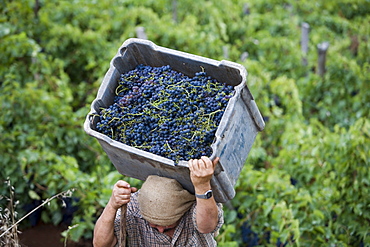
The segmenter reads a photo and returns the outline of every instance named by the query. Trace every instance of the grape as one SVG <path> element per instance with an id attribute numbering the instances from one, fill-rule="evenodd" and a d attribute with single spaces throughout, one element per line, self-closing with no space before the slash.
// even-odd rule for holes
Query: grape
<path id="1" fill-rule="evenodd" d="M 96 126 L 96 130 L 115 140 L 139 149 L 168 158 L 177 163 L 181 160 L 198 159 L 202 156 L 210 156 L 212 152 L 211 146 L 216 131 L 226 107 L 234 92 L 234 87 L 221 83 L 207 75 L 204 71 L 196 72 L 192 78 L 174 70 L 168 65 L 160 67 L 153 67 L 140 64 L 131 71 L 120 75 L 113 104 L 98 113 L 99 120 Z"/>

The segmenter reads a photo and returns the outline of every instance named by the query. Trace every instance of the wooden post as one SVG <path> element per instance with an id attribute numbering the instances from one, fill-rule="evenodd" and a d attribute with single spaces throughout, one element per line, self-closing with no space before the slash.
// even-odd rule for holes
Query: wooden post
<path id="1" fill-rule="evenodd" d="M 137 38 L 142 39 L 148 40 L 146 39 L 148 39 L 146 34 L 145 32 L 145 28 L 141 26 L 137 27 L 136 30 Z"/>
<path id="2" fill-rule="evenodd" d="M 241 55 L 240 60 L 243 62 L 248 58 L 249 54 L 248 52 L 243 52 Z"/>
<path id="3" fill-rule="evenodd" d="M 172 18 L 175 23 L 177 23 L 178 19 L 177 14 L 177 0 L 173 0 L 172 3 Z"/>
<path id="4" fill-rule="evenodd" d="M 303 22 L 301 28 L 301 44 L 302 60 L 303 65 L 307 66 L 308 62 L 307 61 L 308 48 L 309 40 L 309 29 L 310 27 L 308 23 Z"/>
<path id="5" fill-rule="evenodd" d="M 325 70 L 326 56 L 327 50 L 329 46 L 329 42 L 323 42 L 317 45 L 318 51 L 318 63 L 317 74 L 321 76 L 322 76 L 325 74 Z"/>
<path id="6" fill-rule="evenodd" d="M 39 18 L 38 13 L 40 9 L 40 4 L 39 0 L 35 0 L 35 3 L 33 11 L 34 9 L 34 15 L 37 20 Z"/>
<path id="7" fill-rule="evenodd" d="M 250 4 L 246 3 L 243 5 L 243 11 L 244 15 L 249 15 L 250 14 L 250 10 L 249 5 Z"/>
<path id="8" fill-rule="evenodd" d="M 226 45 L 222 47 L 223 51 L 223 55 L 225 59 L 228 59 L 229 57 L 228 47 Z"/>

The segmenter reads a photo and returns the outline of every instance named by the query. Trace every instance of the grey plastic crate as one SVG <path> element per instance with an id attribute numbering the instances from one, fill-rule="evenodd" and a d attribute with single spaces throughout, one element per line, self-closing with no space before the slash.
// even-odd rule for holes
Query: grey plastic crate
<path id="1" fill-rule="evenodd" d="M 153 174 L 176 179 L 188 190 L 194 194 L 194 188 L 190 179 L 188 166 L 186 161 L 181 161 L 176 166 L 172 160 L 115 141 L 103 134 L 96 131 L 97 118 L 93 115 L 99 113 L 101 108 L 105 108 L 113 104 L 116 89 L 120 75 L 133 69 L 140 64 L 148 65 L 154 67 L 169 65 L 175 70 L 192 77 L 203 68 L 206 73 L 220 82 L 234 86 L 235 94 L 230 100 L 216 132 L 215 142 L 211 145 L 213 152 L 211 158 L 221 157 L 211 182 L 216 202 L 226 202 L 235 196 L 234 186 L 238 178 L 258 132 L 264 129 L 265 124 L 258 108 L 246 84 L 247 71 L 242 65 L 228 61 L 219 61 L 158 46 L 151 41 L 133 38 L 125 41 L 111 61 L 110 66 L 103 80 L 96 97 L 91 106 L 91 110 L 87 116 L 84 125 L 85 132 L 97 139 L 115 167 L 121 174 L 142 180 Z"/>

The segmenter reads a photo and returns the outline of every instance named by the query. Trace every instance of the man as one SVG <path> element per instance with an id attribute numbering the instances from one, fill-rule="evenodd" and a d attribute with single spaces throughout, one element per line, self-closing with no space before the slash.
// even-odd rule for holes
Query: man
<path id="1" fill-rule="evenodd" d="M 223 223 L 223 217 L 222 204 L 216 203 L 211 193 L 211 188 L 210 181 L 214 173 L 215 167 L 219 159 L 215 159 L 213 162 L 207 157 L 202 156 L 201 159 L 193 159 L 188 161 L 191 181 L 194 186 L 196 197 L 184 189 L 176 180 L 155 176 L 149 176 L 138 192 L 136 188 L 131 187 L 127 182 L 120 180 L 114 186 L 111 197 L 102 214 L 95 225 L 93 242 L 95 247 L 110 246 L 116 246 L 118 239 L 120 216 L 120 207 L 127 203 L 126 229 L 128 242 L 128 246 L 141 246 L 145 247 L 154 246 L 217 246 L 216 242 L 214 238 L 217 234 Z"/>

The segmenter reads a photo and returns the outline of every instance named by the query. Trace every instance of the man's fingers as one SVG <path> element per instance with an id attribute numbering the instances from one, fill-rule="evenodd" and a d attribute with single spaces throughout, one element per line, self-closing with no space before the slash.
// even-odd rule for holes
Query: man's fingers
<path id="1" fill-rule="evenodd" d="M 126 200 L 130 199 L 131 195 L 132 194 L 122 194 L 118 196 L 120 197 L 119 198 L 122 200 Z"/>
<path id="2" fill-rule="evenodd" d="M 211 161 L 209 157 L 205 156 L 202 156 L 201 159 L 204 163 L 206 168 L 214 168 L 218 162 L 219 161 L 219 157 L 218 157 L 212 161 Z"/>
<path id="3" fill-rule="evenodd" d="M 198 163 L 197 161 L 199 169 L 206 169 L 208 164 L 207 163 L 207 162 L 202 159 L 200 159 L 199 161 L 198 159 Z"/>
<path id="4" fill-rule="evenodd" d="M 209 157 L 205 156 L 203 156 L 199 159 L 190 159 L 188 162 L 188 164 L 190 171 L 200 170 L 212 168 L 213 170 L 219 161 L 219 157 L 216 157 L 212 162 Z"/>
<path id="5" fill-rule="evenodd" d="M 190 159 L 188 162 L 188 166 L 190 171 L 194 170 L 193 169 L 193 159 Z"/>
<path id="6" fill-rule="evenodd" d="M 188 164 L 191 171 L 198 170 L 200 167 L 198 160 L 194 159 L 190 159 Z"/>
<path id="7" fill-rule="evenodd" d="M 130 188 L 130 184 L 127 182 L 123 180 L 119 180 L 116 184 L 117 187 L 124 188 Z"/>
<path id="8" fill-rule="evenodd" d="M 119 180 L 115 185 L 113 189 L 113 194 L 120 197 L 122 196 L 126 198 L 127 195 L 130 196 L 130 194 L 137 191 L 138 189 L 134 187 L 131 187 L 130 184 L 125 181 L 121 180 Z"/>
<path id="9" fill-rule="evenodd" d="M 217 157 L 212 161 L 213 167 L 214 168 L 215 168 L 217 164 L 218 163 L 220 158 L 218 157 Z"/>
<path id="10" fill-rule="evenodd" d="M 131 193 L 137 192 L 139 190 L 135 187 L 131 187 Z"/>
<path id="11" fill-rule="evenodd" d="M 129 183 L 125 181 L 121 180 L 118 180 L 113 187 L 112 194 L 111 199 L 110 197 L 109 203 L 116 209 L 123 205 L 128 203 L 130 201 L 131 197 L 131 193 L 136 192 L 138 189 L 134 187 L 131 187 Z"/>

